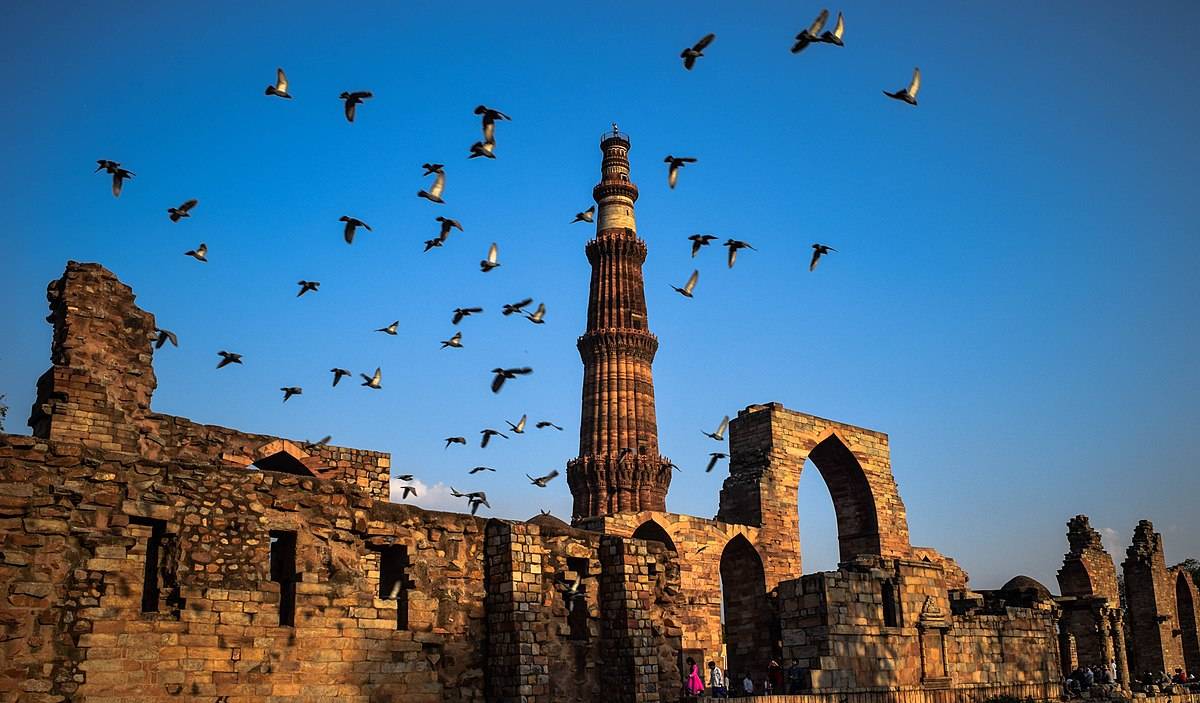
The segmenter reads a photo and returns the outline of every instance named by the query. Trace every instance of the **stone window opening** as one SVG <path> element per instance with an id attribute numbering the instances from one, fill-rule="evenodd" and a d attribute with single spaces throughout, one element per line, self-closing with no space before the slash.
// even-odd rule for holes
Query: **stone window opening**
<path id="1" fill-rule="evenodd" d="M 586 579 L 590 577 L 590 559 L 586 557 L 566 557 L 566 572 L 561 579 L 561 587 L 563 594 L 564 604 L 567 609 L 568 639 L 574 641 L 587 641 L 590 637 Z"/>
<path id="2" fill-rule="evenodd" d="M 166 530 L 166 521 L 131 515 L 129 524 L 149 528 L 150 534 L 146 537 L 141 598 L 141 612 L 145 614 L 161 612 L 164 601 L 164 590 L 167 591 L 166 603 L 178 601 L 177 595 L 172 587 L 174 580 L 168 561 L 171 557 L 170 545 L 172 541 Z"/>
<path id="3" fill-rule="evenodd" d="M 894 580 L 889 579 L 882 582 L 881 587 L 883 618 L 884 626 L 889 627 L 901 627 L 901 604 L 899 600 L 897 584 Z"/>
<path id="4" fill-rule="evenodd" d="M 307 477 L 315 477 L 317 476 L 298 459 L 285 451 L 279 451 L 256 461 L 250 468 Z"/>
<path id="5" fill-rule="evenodd" d="M 297 566 L 296 565 L 296 531 L 272 530 L 270 534 L 270 553 L 269 560 L 270 580 L 279 584 L 279 626 L 284 627 L 295 627 Z"/>
<path id="6" fill-rule="evenodd" d="M 375 548 L 380 556 L 379 599 L 394 600 L 396 604 L 396 630 L 409 630 L 409 603 L 408 592 L 415 584 L 409 579 L 408 570 L 410 564 L 407 545 L 388 545 Z"/>

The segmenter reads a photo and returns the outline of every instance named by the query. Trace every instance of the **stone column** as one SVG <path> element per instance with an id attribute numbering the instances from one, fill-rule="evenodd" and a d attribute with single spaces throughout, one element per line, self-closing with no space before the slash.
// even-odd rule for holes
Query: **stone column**
<path id="1" fill-rule="evenodd" d="M 655 637 L 648 612 L 653 596 L 654 581 L 649 572 L 650 556 L 645 543 L 605 534 L 601 539 L 600 554 L 601 566 L 600 589 L 602 669 L 600 683 L 608 693 L 606 700 L 610 703 L 656 703 L 660 702 L 659 685 L 659 663 Z"/>
<path id="2" fill-rule="evenodd" d="M 485 528 L 485 608 L 487 615 L 487 700 L 499 703 L 550 703 L 549 692 L 548 659 L 541 651 L 547 614 L 543 612 L 540 583 L 542 559 L 539 528 L 535 525 L 507 523 L 492 519 Z"/>
<path id="3" fill-rule="evenodd" d="M 1117 667 L 1117 678 L 1122 687 L 1126 689 L 1130 689 L 1130 678 L 1123 624 L 1119 611 L 1111 620 L 1111 629 Z"/>

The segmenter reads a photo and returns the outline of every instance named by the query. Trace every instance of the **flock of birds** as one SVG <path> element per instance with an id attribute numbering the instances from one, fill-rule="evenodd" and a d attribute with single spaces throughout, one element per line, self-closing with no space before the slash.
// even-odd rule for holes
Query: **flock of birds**
<path id="1" fill-rule="evenodd" d="M 833 30 L 824 30 L 830 13 L 824 8 L 809 26 L 796 35 L 791 52 L 796 55 L 815 43 L 844 47 L 845 20 L 839 11 Z M 481 120 L 482 138 L 470 145 L 467 158 L 496 159 L 496 122 L 512 120 L 505 112 L 480 104 L 473 111 Z M 446 183 L 445 164 L 423 163 L 423 177 L 434 177 L 426 189 L 417 190 L 417 197 L 442 206 Z M 98 158 L 96 171 L 110 175 L 112 196 L 119 198 L 126 182 L 137 175 L 114 160 Z M 535 300 L 529 297 L 503 306 L 503 316 L 519 315 L 538 325 L 545 324 L 546 305 L 540 302 L 533 313 L 526 310 Z M 444 246 L 454 230 L 465 231 L 459 220 L 438 215 L 438 235 L 423 242 L 425 252 Z M 691 72 L 717 37 L 711 32 L 681 52 L 684 68 Z M 921 81 L 920 68 L 915 68 L 908 86 L 895 91 L 882 91 L 888 97 L 916 107 Z M 375 96 L 369 91 L 345 91 L 340 94 L 346 121 L 354 123 L 358 107 Z M 530 367 L 492 368 L 491 391 L 497 394 L 507 381 L 533 373 Z M 681 169 L 699 159 L 668 154 L 663 160 L 667 165 L 667 185 L 675 190 Z M 351 245 L 360 229 L 371 232 L 371 226 L 357 217 L 346 215 L 339 218 L 345 243 Z M 275 82 L 265 88 L 264 95 L 293 100 L 284 69 L 277 68 Z M 490 508 L 485 491 L 461 492 L 451 486 L 451 496 L 466 499 L 472 515 L 482 506 Z M 194 197 L 166 210 L 171 223 L 190 218 L 199 201 Z M 756 250 L 749 242 L 729 238 L 723 244 L 727 249 L 727 267 L 734 267 L 740 249 Z M 486 274 L 501 266 L 497 243 L 492 242 L 480 264 L 480 271 Z M 694 234 L 689 237 L 692 259 L 719 237 L 710 234 Z M 815 270 L 821 258 L 837 250 L 823 243 L 813 243 L 809 271 Z M 156 350 L 168 343 L 178 347 L 178 336 L 170 330 L 156 328 L 154 342 Z M 382 370 L 378 366 L 372 374 L 360 373 L 363 388 L 382 390 Z M 693 298 L 700 271 L 695 269 L 682 287 L 670 286 L 685 298 Z M 244 362 L 241 354 L 220 349 L 217 369 Z M 482 307 L 454 308 L 451 320 L 456 327 L 464 318 L 484 312 Z M 480 429 L 480 448 L 486 448 L 493 437 L 509 438 L 508 434 L 492 428 Z M 299 280 L 297 297 L 320 292 L 320 281 Z M 203 242 L 183 254 L 203 263 L 208 262 L 208 246 Z M 542 489 L 560 473 L 555 469 L 539 477 L 526 474 L 531 484 Z M 596 205 L 575 214 L 571 223 L 594 223 Z M 725 415 L 715 431 L 702 434 L 722 443 L 730 419 Z M 451 338 L 441 341 L 441 348 L 463 348 L 462 332 L 457 330 Z M 524 434 L 528 416 L 523 415 L 516 423 L 505 421 L 511 434 Z M 334 388 L 345 377 L 354 376 L 347 368 L 330 368 Z M 301 386 L 282 386 L 283 402 L 304 393 Z M 711 452 L 705 471 L 710 473 L 720 460 L 729 458 L 725 452 Z M 397 320 L 374 331 L 395 336 L 401 323 Z M 536 421 L 535 428 L 563 431 L 562 427 L 549 420 Z M 445 437 L 445 447 L 468 444 L 464 436 Z M 401 499 L 417 495 L 414 485 L 403 485 Z M 497 471 L 490 466 L 475 466 L 467 475 Z M 304 442 L 309 450 L 332 440 L 331 435 L 316 442 Z M 403 473 L 396 478 L 411 483 L 415 476 Z"/>

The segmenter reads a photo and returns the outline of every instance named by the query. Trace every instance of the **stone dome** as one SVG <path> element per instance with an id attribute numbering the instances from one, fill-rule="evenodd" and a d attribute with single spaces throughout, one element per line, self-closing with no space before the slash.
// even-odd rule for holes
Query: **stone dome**
<path id="1" fill-rule="evenodd" d="M 566 529 L 570 529 L 570 525 L 559 518 L 548 513 L 540 513 L 524 521 L 528 524 L 533 524 L 543 528 Z"/>
<path id="2" fill-rule="evenodd" d="M 1052 598 L 1051 592 L 1042 584 L 1036 580 L 1026 575 L 1019 575 L 1014 577 L 1004 584 L 1000 590 L 1006 593 L 1033 593 L 1035 596 L 1035 600 L 1048 600 Z"/>

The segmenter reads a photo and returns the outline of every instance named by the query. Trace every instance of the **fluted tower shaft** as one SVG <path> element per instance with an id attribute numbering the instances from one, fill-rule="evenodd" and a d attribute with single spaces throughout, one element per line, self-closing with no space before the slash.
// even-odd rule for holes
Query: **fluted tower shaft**
<path id="1" fill-rule="evenodd" d="M 651 366 L 658 346 L 657 338 L 649 332 L 642 269 L 647 253 L 646 243 L 637 237 L 634 207 L 639 192 L 629 178 L 629 138 L 615 130 L 600 140 L 603 154 L 601 182 L 592 190 L 597 206 L 597 236 L 584 247 L 592 268 L 587 327 L 577 344 L 584 367 L 579 456 L 568 463 L 567 475 L 574 499 L 573 519 L 646 510 L 665 510 L 665 497 L 671 476 L 668 460 L 659 455 Z"/>

